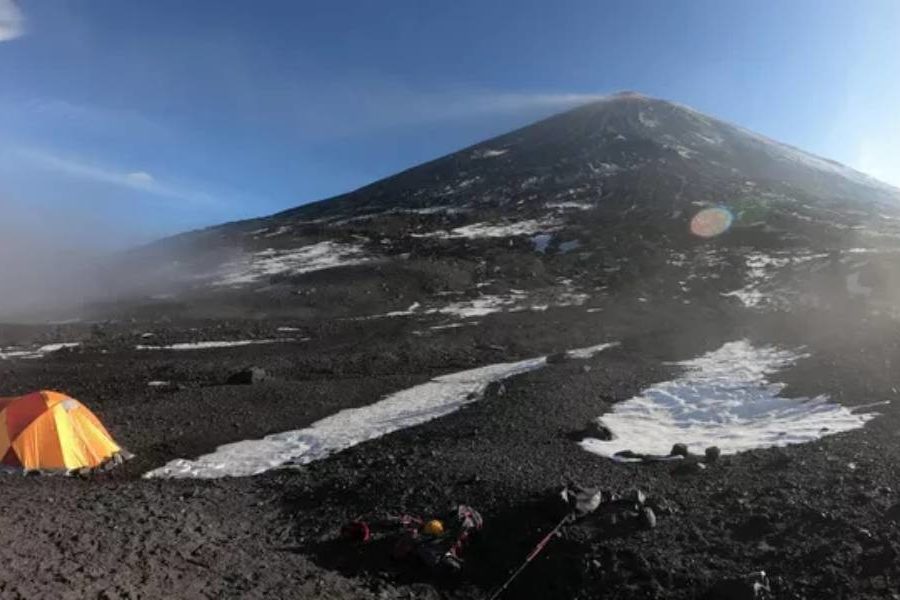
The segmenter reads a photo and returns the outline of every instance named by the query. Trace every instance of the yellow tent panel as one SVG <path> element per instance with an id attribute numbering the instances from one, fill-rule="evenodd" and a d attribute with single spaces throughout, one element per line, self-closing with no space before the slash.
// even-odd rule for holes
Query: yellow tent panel
<path id="1" fill-rule="evenodd" d="M 0 398 L 0 465 L 27 470 L 69 471 L 85 468 L 95 468 L 123 452 L 94 414 L 78 401 L 58 392 L 42 391 L 16 397 Z"/>

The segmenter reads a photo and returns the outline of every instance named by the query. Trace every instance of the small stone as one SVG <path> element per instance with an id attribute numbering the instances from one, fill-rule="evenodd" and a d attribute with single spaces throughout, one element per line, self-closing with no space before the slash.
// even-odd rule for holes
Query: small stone
<path id="1" fill-rule="evenodd" d="M 680 456 L 687 457 L 689 456 L 689 452 L 686 444 L 680 443 L 675 443 L 670 452 L 670 456 Z"/>
<path id="2" fill-rule="evenodd" d="M 595 419 L 587 422 L 582 429 L 570 432 L 567 436 L 574 441 L 581 441 L 587 438 L 596 439 L 606 441 L 613 439 L 613 433 L 604 425 L 600 421 Z"/>
<path id="3" fill-rule="evenodd" d="M 646 494 L 642 490 L 635 488 L 627 492 L 625 499 L 638 505 L 643 505 L 646 501 Z"/>
<path id="4" fill-rule="evenodd" d="M 641 514 L 641 520 L 643 527 L 647 529 L 651 529 L 655 528 L 657 523 L 657 519 L 655 514 L 653 510 L 649 507 L 643 507 Z"/>
<path id="5" fill-rule="evenodd" d="M 484 396 L 487 398 L 500 397 L 504 396 L 507 390 L 505 383 L 502 381 L 496 381 L 490 383 L 485 389 Z"/>
<path id="6" fill-rule="evenodd" d="M 716 446 L 713 446 L 706 448 L 705 453 L 706 463 L 714 463 L 720 458 L 721 454 L 721 450 Z"/>

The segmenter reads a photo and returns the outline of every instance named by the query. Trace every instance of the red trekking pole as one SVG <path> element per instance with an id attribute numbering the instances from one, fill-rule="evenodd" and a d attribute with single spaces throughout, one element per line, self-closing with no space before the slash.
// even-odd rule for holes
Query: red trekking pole
<path id="1" fill-rule="evenodd" d="M 528 565 L 544 548 L 548 543 L 573 516 L 575 513 L 573 512 L 568 514 L 547 534 L 543 537 L 527 556 L 524 561 L 496 591 L 490 596 L 489 600 L 496 600 Z"/>

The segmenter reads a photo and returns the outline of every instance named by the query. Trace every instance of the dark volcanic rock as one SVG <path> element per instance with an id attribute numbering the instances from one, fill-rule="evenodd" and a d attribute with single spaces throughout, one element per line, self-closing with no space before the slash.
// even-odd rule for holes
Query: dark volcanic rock
<path id="1" fill-rule="evenodd" d="M 885 515 L 890 521 L 895 522 L 900 522 L 900 503 L 895 503 L 886 510 Z"/>
<path id="2" fill-rule="evenodd" d="M 771 597 L 769 581 L 764 572 L 759 572 L 740 577 L 726 579 L 718 582 L 714 585 L 706 596 L 706 600 L 763 600 Z"/>
<path id="3" fill-rule="evenodd" d="M 568 438 L 574 441 L 580 441 L 584 439 L 590 438 L 602 440 L 611 440 L 613 436 L 612 432 L 604 425 L 595 419 L 586 423 L 583 428 L 567 433 Z"/>
<path id="4" fill-rule="evenodd" d="M 669 453 L 670 456 L 679 456 L 688 457 L 689 455 L 688 447 L 682 443 L 675 443 Z"/>
<path id="5" fill-rule="evenodd" d="M 498 398 L 504 396 L 506 393 L 506 384 L 502 381 L 494 381 L 489 384 L 485 389 L 484 396 L 487 398 Z"/>
<path id="6" fill-rule="evenodd" d="M 717 447 L 714 446 L 706 448 L 705 452 L 705 456 L 706 462 L 711 463 L 717 462 L 721 455 L 721 450 Z"/>
<path id="7" fill-rule="evenodd" d="M 568 354 L 564 352 L 559 352 L 548 355 L 546 360 L 548 364 L 557 364 L 565 362 L 569 360 Z"/>
<path id="8" fill-rule="evenodd" d="M 671 469 L 671 473 L 676 476 L 684 476 L 695 475 L 701 473 L 705 470 L 706 465 L 692 458 L 688 458 L 682 461 L 678 461 L 676 465 Z"/>
<path id="9" fill-rule="evenodd" d="M 270 379 L 270 377 L 264 369 L 257 367 L 251 367 L 231 374 L 226 380 L 226 384 L 231 385 L 245 385 L 259 383 Z"/>
<path id="10" fill-rule="evenodd" d="M 654 529 L 657 524 L 657 519 L 655 513 L 652 508 L 648 507 L 644 507 L 641 512 L 642 523 L 645 528 L 650 529 Z"/>

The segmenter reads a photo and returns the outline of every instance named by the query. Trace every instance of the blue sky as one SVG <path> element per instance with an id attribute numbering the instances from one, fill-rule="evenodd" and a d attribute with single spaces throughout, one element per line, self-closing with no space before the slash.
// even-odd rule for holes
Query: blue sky
<path id="1" fill-rule="evenodd" d="M 50 231 L 76 242 L 120 247 L 186 229 L 269 213 L 347 190 L 609 92 L 627 89 L 677 101 L 900 184 L 900 15 L 900 3 L 893 0 L 746 2 L 737 0 L 505 1 L 479 0 L 265 0 L 151 0 L 0 0 L 0 199 L 6 232 Z"/>

